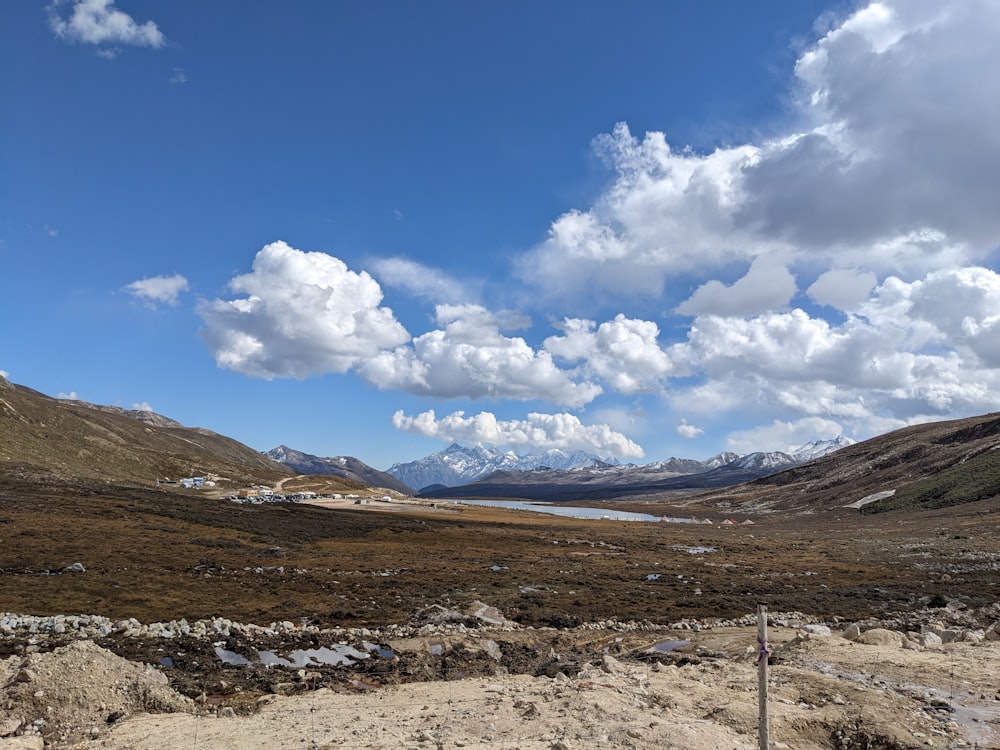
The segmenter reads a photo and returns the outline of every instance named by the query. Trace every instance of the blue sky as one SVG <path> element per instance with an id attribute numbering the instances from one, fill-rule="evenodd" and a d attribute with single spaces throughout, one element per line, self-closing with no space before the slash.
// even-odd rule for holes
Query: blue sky
<path id="1" fill-rule="evenodd" d="M 207 427 L 264 451 L 281 443 L 319 456 L 353 455 L 380 469 L 432 453 L 452 441 L 501 445 L 526 453 L 558 446 L 641 463 L 673 456 L 705 458 L 720 451 L 788 450 L 816 438 L 865 438 L 914 423 L 1000 410 L 1000 97 L 1000 7 L 994 2 L 776 2 L 709 4 L 650 2 L 216 2 L 129 0 L 6 1 L 0 8 L 0 373 L 51 396 L 153 410 L 189 425 Z"/>

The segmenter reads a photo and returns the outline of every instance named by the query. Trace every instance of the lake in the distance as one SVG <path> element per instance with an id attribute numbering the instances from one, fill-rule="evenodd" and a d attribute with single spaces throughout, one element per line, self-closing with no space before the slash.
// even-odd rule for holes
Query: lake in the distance
<path id="1" fill-rule="evenodd" d="M 632 521 L 661 521 L 663 517 L 647 514 L 612 510 L 601 508 L 578 507 L 536 502 L 509 500 L 467 499 L 450 498 L 446 501 L 463 504 L 523 510 L 579 519 L 598 519 Z"/>

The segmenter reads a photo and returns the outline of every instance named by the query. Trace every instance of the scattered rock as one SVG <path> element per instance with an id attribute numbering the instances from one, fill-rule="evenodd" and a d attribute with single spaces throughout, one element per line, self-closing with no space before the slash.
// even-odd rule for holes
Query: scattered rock
<path id="1" fill-rule="evenodd" d="M 829 637 L 833 634 L 829 626 L 818 624 L 807 624 L 802 627 L 802 630 L 810 635 L 825 637 Z"/>
<path id="2" fill-rule="evenodd" d="M 860 626 L 856 623 L 852 623 L 845 628 L 842 634 L 842 637 L 850 641 L 857 641 L 861 634 Z"/>
<path id="3" fill-rule="evenodd" d="M 920 633 L 915 640 L 918 643 L 925 648 L 937 648 L 943 645 L 942 639 L 935 632 L 927 631 L 929 632 Z"/>
<path id="4" fill-rule="evenodd" d="M 864 632 L 858 637 L 857 642 L 868 645 L 901 648 L 905 639 L 902 633 L 882 628 L 874 628 Z"/>

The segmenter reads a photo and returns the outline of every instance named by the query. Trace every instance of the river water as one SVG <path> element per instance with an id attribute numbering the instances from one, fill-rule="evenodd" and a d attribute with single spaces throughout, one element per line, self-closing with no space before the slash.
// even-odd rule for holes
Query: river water
<path id="1" fill-rule="evenodd" d="M 665 520 L 661 516 L 600 508 L 578 507 L 538 502 L 507 500 L 473 499 L 462 499 L 450 498 L 449 502 L 472 505 L 523 510 L 573 518 L 656 522 Z M 666 520 L 678 522 L 690 522 L 690 519 L 671 518 Z"/>

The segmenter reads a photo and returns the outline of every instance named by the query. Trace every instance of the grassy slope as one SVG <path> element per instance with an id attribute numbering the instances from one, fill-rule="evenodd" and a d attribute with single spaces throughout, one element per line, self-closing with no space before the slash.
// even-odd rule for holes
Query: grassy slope
<path id="1" fill-rule="evenodd" d="M 91 478 L 112 481 L 151 483 L 158 477 L 175 479 L 186 476 L 218 475 L 236 486 L 253 483 L 271 483 L 293 472 L 239 442 L 206 430 L 167 426 L 155 426 L 116 412 L 102 409 L 80 402 L 53 399 L 30 389 L 0 380 L 0 471 L 29 475 Z"/>

